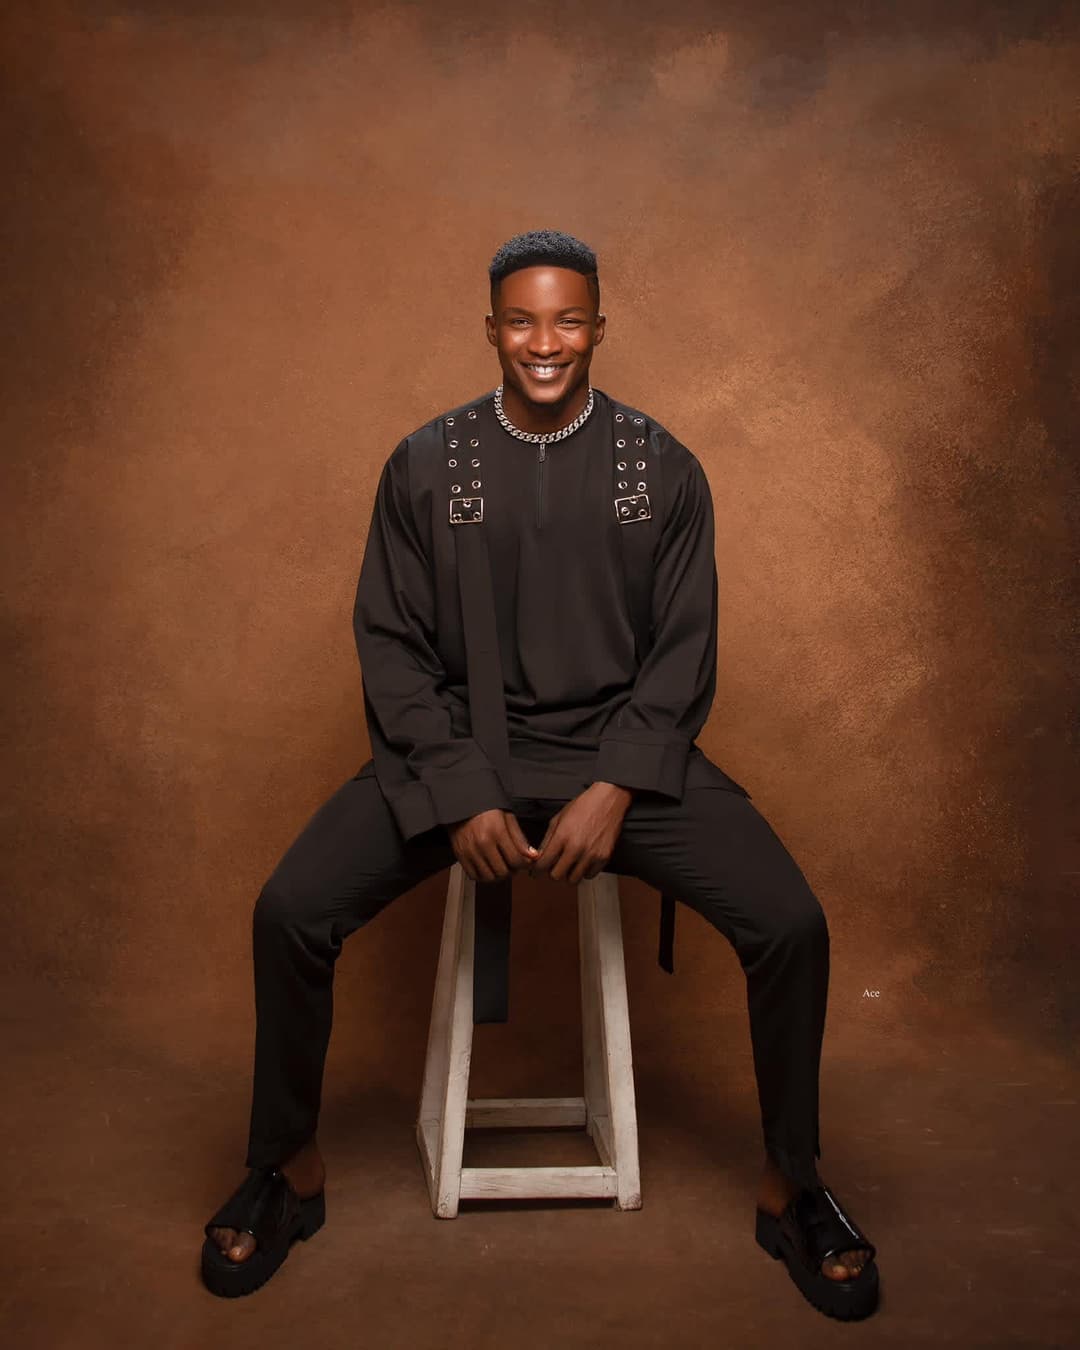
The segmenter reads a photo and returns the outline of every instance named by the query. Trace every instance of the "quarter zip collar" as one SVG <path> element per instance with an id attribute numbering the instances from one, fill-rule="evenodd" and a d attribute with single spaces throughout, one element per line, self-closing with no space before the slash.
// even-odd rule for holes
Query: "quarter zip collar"
<path id="1" fill-rule="evenodd" d="M 536 530 L 543 530 L 548 521 L 547 499 L 550 491 L 558 486 L 558 460 L 572 452 L 575 445 L 581 444 L 583 434 L 608 421 L 610 405 L 607 394 L 592 385 L 594 405 L 587 419 L 568 435 L 556 438 L 557 434 L 533 433 L 530 441 L 515 436 L 502 425 L 495 408 L 494 389 L 483 400 L 489 408 L 492 427 L 500 429 L 518 452 L 535 448 L 535 502 L 534 521 Z M 549 480 L 554 472 L 555 478 L 554 485 Z"/>
<path id="2" fill-rule="evenodd" d="M 544 505 L 544 469 L 546 458 L 546 442 L 542 440 L 538 445 L 537 468 L 536 524 L 539 530 L 543 525 Z"/>

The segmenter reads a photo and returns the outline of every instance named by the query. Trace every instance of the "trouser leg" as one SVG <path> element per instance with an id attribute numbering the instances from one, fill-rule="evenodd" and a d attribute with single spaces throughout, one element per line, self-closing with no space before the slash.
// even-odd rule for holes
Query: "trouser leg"
<path id="1" fill-rule="evenodd" d="M 829 975 L 829 934 L 823 909 L 785 846 L 751 801 L 738 792 L 711 787 L 688 787 L 680 804 L 651 793 L 636 794 L 606 870 L 639 878 L 699 912 L 733 944 L 745 976 L 755 1074 L 765 1147 L 784 1175 L 798 1184 L 811 1185 L 818 1179 L 815 1159 L 821 1156 L 819 1132 L 819 1074 Z"/>
<path id="2" fill-rule="evenodd" d="M 441 826 L 404 842 L 373 775 L 349 780 L 319 807 L 276 866 L 255 902 L 252 927 L 256 1028 L 247 1167 L 276 1165 L 287 1159 L 314 1135 L 319 1111 L 324 1067 L 332 1025 L 334 968 L 344 938 L 370 921 L 394 899 L 455 861 L 447 833 Z"/>

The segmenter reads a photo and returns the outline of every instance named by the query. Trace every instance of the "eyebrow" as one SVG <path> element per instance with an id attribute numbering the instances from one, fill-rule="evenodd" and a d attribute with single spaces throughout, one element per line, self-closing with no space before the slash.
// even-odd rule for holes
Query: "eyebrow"
<path id="1" fill-rule="evenodd" d="M 523 307 L 510 305 L 512 306 L 503 306 L 503 313 L 509 313 L 513 312 L 531 315 L 533 312 Z M 583 306 L 569 306 L 557 312 L 561 315 L 577 311 L 588 314 L 588 309 Z"/>

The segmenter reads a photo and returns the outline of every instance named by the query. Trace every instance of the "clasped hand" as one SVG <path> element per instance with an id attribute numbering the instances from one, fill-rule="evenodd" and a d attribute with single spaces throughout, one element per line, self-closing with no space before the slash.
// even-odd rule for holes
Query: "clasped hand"
<path id="1" fill-rule="evenodd" d="M 506 879 L 513 871 L 526 870 L 532 875 L 547 873 L 553 880 L 576 884 L 584 878 L 595 878 L 604 868 L 611 856 L 633 794 L 630 790 L 608 782 L 595 782 L 553 815 L 538 849 L 528 843 L 513 812 L 494 808 L 447 826 L 455 856 L 468 877 L 474 881 L 487 882 Z"/>

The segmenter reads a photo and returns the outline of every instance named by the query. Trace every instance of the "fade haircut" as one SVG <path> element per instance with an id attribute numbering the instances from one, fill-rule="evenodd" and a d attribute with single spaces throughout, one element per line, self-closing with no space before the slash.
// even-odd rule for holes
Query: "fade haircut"
<path id="1" fill-rule="evenodd" d="M 499 284 L 506 275 L 523 268 L 538 265 L 548 265 L 576 270 L 586 276 L 590 295 L 596 312 L 599 312 L 600 296 L 596 255 L 590 247 L 575 237 L 560 231 L 544 229 L 518 234 L 503 244 L 496 252 L 489 266 L 492 313 L 495 313 Z"/>

